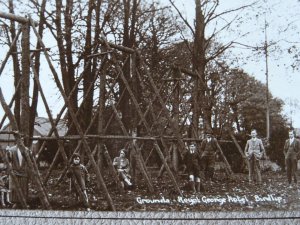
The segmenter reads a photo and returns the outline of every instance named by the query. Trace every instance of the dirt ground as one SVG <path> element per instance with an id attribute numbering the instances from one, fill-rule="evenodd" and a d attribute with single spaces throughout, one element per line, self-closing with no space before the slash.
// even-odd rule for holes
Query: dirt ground
<path id="1" fill-rule="evenodd" d="M 155 192 L 151 193 L 147 190 L 147 185 L 142 176 L 138 173 L 135 185 L 135 189 L 127 190 L 121 195 L 110 175 L 106 170 L 103 175 L 108 189 L 115 206 L 118 211 L 183 211 L 187 212 L 191 211 L 234 211 L 289 210 L 300 210 L 300 200 L 299 196 L 300 190 L 295 184 L 293 188 L 288 188 L 286 176 L 284 172 L 264 172 L 262 176 L 263 182 L 261 185 L 248 183 L 247 174 L 235 174 L 233 179 L 229 179 L 223 171 L 217 171 L 214 182 L 203 182 L 205 191 L 193 195 L 189 189 L 186 174 L 179 174 L 176 178 L 183 195 L 177 194 L 166 172 L 160 180 L 156 178 L 159 169 L 152 169 L 151 175 Z M 70 183 L 69 179 L 65 179 L 59 185 L 55 185 L 60 171 L 54 171 L 48 182 L 47 188 L 49 200 L 53 209 L 58 210 L 86 210 L 70 189 Z M 110 210 L 106 201 L 104 193 L 97 190 L 95 174 L 91 174 L 91 181 L 87 185 L 89 198 L 91 205 L 91 210 L 100 211 L 106 211 Z M 33 186 L 30 189 L 29 205 L 31 209 L 42 209 Z"/>

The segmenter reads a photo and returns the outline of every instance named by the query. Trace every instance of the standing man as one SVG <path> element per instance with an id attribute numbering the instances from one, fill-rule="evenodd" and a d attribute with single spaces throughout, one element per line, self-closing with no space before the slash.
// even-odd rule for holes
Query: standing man
<path id="1" fill-rule="evenodd" d="M 14 173 L 15 176 L 20 187 L 24 197 L 26 201 L 27 200 L 28 194 L 28 178 L 27 163 L 20 150 L 17 145 L 16 145 L 11 147 L 7 146 L 6 150 L 8 154 L 8 158 L 10 159 L 12 170 L 11 172 Z M 13 176 L 9 176 L 9 182 L 10 196 L 9 196 L 11 200 L 14 205 L 13 207 L 15 208 L 20 206 L 20 200 L 18 195 L 17 186 L 15 182 L 12 177 Z"/>
<path id="2" fill-rule="evenodd" d="M 201 149 L 202 154 L 201 158 L 201 162 L 203 166 L 205 177 L 206 180 L 208 180 L 212 181 L 214 175 L 215 165 L 215 160 L 217 153 L 218 149 L 217 144 L 217 140 L 212 136 L 212 132 L 210 131 L 209 130 L 206 134 L 206 138 L 202 141 L 200 149 Z"/>
<path id="3" fill-rule="evenodd" d="M 255 179 L 255 175 L 257 175 L 257 181 L 260 185 L 262 181 L 260 168 L 259 161 L 263 156 L 265 154 L 265 150 L 261 139 L 257 138 L 257 132 L 254 128 L 251 132 L 251 139 L 247 141 L 245 148 L 245 154 L 247 158 L 249 161 L 249 183 L 252 183 Z"/>
<path id="4" fill-rule="evenodd" d="M 191 184 L 191 189 L 193 193 L 200 192 L 200 184 L 201 186 L 200 179 L 200 162 L 201 158 L 199 153 L 197 150 L 196 144 L 195 142 L 191 142 L 188 147 L 188 151 L 186 152 L 184 156 L 184 160 L 189 178 L 190 186 Z"/>
<path id="5" fill-rule="evenodd" d="M 299 140 L 296 139 L 294 131 L 289 131 L 289 139 L 287 139 L 285 143 L 283 152 L 284 152 L 286 167 L 286 169 L 288 181 L 290 188 L 293 186 L 291 186 L 292 182 L 292 177 L 294 177 L 294 181 L 296 185 L 297 181 L 296 173 L 297 169 L 297 163 L 300 152 L 300 145 Z"/>

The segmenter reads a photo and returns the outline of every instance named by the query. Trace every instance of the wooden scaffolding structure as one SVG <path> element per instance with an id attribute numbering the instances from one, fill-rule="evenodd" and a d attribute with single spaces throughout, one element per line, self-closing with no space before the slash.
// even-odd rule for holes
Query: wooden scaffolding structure
<path id="1" fill-rule="evenodd" d="M 160 159 L 176 192 L 181 196 L 182 193 L 176 179 L 176 172 L 178 167 L 176 158 L 181 157 L 186 151 L 186 142 L 191 141 L 201 142 L 196 128 L 192 128 L 196 138 L 188 138 L 183 134 L 191 109 L 180 110 L 180 102 L 184 101 L 181 91 L 182 86 L 180 82 L 189 78 L 189 80 L 198 75 L 188 70 L 172 66 L 167 75 L 160 83 L 155 81 L 147 69 L 142 70 L 136 66 L 138 60 L 140 68 L 147 68 L 143 58 L 138 50 L 110 43 L 103 37 L 98 41 L 102 52 L 94 52 L 89 58 L 101 57 L 103 63 L 101 72 L 94 79 L 94 83 L 99 79 L 99 100 L 88 128 L 83 128 L 78 120 L 79 109 L 75 112 L 70 102 L 70 97 L 83 79 L 83 72 L 78 78 L 69 95 L 66 94 L 45 45 L 36 28 L 37 23 L 30 18 L 24 18 L 9 14 L 0 13 L 0 17 L 16 21 L 21 24 L 21 28 L 13 41 L 0 69 L 1 76 L 6 63 L 12 52 L 13 47 L 22 33 L 22 63 L 23 67 L 22 78 L 16 88 L 16 92 L 21 88 L 28 88 L 27 92 L 21 96 L 22 100 L 21 125 L 17 126 L 16 119 L 11 109 L 16 95 L 14 95 L 8 105 L 0 87 L 0 100 L 5 113 L 0 125 L 1 130 L 6 117 L 9 119 L 17 145 L 26 159 L 35 184 L 37 188 L 39 198 L 45 209 L 51 209 L 47 193 L 47 182 L 55 166 L 59 156 L 62 156 L 65 167 L 60 178 L 64 176 L 71 157 L 66 154 L 63 142 L 67 140 L 77 140 L 77 145 L 72 154 L 77 153 L 83 148 L 88 159 L 89 163 L 96 175 L 97 187 L 99 193 L 103 194 L 111 210 L 115 211 L 116 209 L 97 162 L 94 157 L 101 151 L 116 184 L 119 190 L 123 191 L 119 178 L 112 164 L 111 155 L 105 144 L 105 140 L 125 140 L 130 141 L 130 158 L 136 160 L 136 168 L 144 177 L 149 191 L 154 193 L 154 187 L 147 166 L 148 159 L 152 152 L 156 152 Z M 32 29 L 41 47 L 39 51 L 43 52 L 55 83 L 63 99 L 64 104 L 56 118 L 53 118 L 45 93 L 34 65 L 32 52 L 29 47 L 29 29 Z M 28 126 L 29 116 L 29 87 L 30 71 L 33 75 L 42 101 L 51 124 L 51 129 L 47 137 L 30 137 Z M 37 155 L 43 152 L 47 140 L 58 140 L 59 147 L 47 171 L 45 177 L 41 177 L 36 161 L 36 157 L 32 155 L 28 147 L 31 140 L 37 140 L 44 141 L 39 149 Z M 122 100 L 123 93 L 117 98 L 113 97 L 115 85 L 120 81 L 123 83 L 130 99 L 131 104 L 134 111 L 136 127 L 130 131 L 125 127 L 117 108 Z M 126 61 L 130 61 L 131 69 L 131 77 L 141 86 L 143 91 L 147 90 L 149 103 L 145 109 L 141 107 L 137 99 L 138 90 L 130 84 L 123 71 L 122 66 L 116 56 L 117 50 L 127 54 Z M 76 135 L 70 135 L 60 136 L 57 129 L 57 125 L 66 111 L 70 114 L 71 124 L 76 130 Z M 110 66 L 105 64 L 107 57 L 114 66 L 116 76 L 108 81 L 105 70 Z M 122 132 L 122 135 L 111 135 L 106 132 L 114 119 Z M 161 133 L 156 132 L 153 125 L 148 120 L 157 121 L 162 117 L 167 118 L 162 125 L 165 129 Z M 151 141 L 152 149 L 145 160 L 142 154 L 144 141 Z M 226 166 L 226 174 L 231 177 L 233 173 L 220 146 L 218 145 L 219 151 Z M 110 106 L 113 112 L 107 122 L 103 121 L 106 104 Z M 90 134 L 90 130 L 97 120 L 97 134 Z M 22 202 L 22 206 L 26 208 L 26 200 L 20 191 L 19 195 Z M 87 140 L 95 140 L 97 144 L 92 149 Z M 162 92 L 167 88 L 172 91 L 163 97 Z M 166 128 L 172 129 L 172 135 L 166 134 Z M 138 127 L 142 127 L 143 135 L 137 133 Z M 183 121 L 179 119 L 180 112 L 185 114 Z M 168 161 L 171 157 L 173 164 L 173 171 Z M 173 109 L 166 107 L 171 100 Z M 159 105 L 159 110 L 153 107 Z M 92 83 L 88 91 L 92 90 Z M 141 76 L 142 72 L 147 76 Z"/>

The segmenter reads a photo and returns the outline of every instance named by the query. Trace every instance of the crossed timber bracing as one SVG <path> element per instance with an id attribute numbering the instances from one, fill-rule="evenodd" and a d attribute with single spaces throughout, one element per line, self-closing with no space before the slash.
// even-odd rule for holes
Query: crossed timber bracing
<path id="1" fill-rule="evenodd" d="M 12 53 L 11 51 L 21 34 L 24 41 L 29 43 L 29 29 L 32 29 L 42 49 L 30 51 L 29 47 L 22 52 L 22 60 L 29 63 L 28 71 L 24 70 L 21 78 L 15 88 L 15 92 L 19 91 L 26 81 L 28 89 L 29 69 L 31 70 L 47 115 L 51 125 L 51 129 L 47 136 L 29 136 L 28 129 L 24 129 L 22 123 L 18 126 L 14 115 L 11 109 L 15 99 L 15 94 L 7 105 L 0 87 L 0 100 L 5 113 L 0 124 L 1 129 L 7 116 L 9 119 L 17 145 L 28 162 L 30 171 L 37 188 L 38 195 L 45 209 L 51 209 L 47 193 L 47 182 L 61 154 L 64 162 L 64 167 L 58 181 L 62 180 L 72 157 L 66 154 L 64 142 L 68 140 L 76 140 L 77 144 L 71 154 L 78 153 L 82 148 L 88 158 L 88 163 L 93 169 L 96 175 L 97 187 L 100 194 L 104 194 L 107 202 L 111 210 L 117 210 L 104 180 L 99 165 L 94 158 L 99 152 L 103 152 L 104 158 L 120 192 L 124 191 L 112 163 L 110 151 L 105 144 L 105 140 L 127 140 L 131 160 L 135 160 L 137 167 L 132 169 L 139 171 L 143 175 L 150 193 L 154 191 L 152 180 L 147 167 L 148 158 L 155 151 L 159 157 L 177 193 L 183 195 L 176 180 L 176 174 L 166 159 L 170 156 L 170 149 L 176 157 L 182 156 L 186 150 L 186 142 L 194 140 L 201 142 L 199 138 L 189 138 L 182 135 L 192 108 L 179 110 L 180 102 L 187 101 L 180 92 L 182 88 L 187 90 L 194 77 L 198 77 L 197 73 L 172 66 L 167 74 L 159 81 L 155 81 L 152 74 L 148 71 L 143 58 L 138 50 L 110 43 L 103 36 L 99 41 L 101 52 L 94 52 L 87 58 L 91 59 L 99 58 L 100 65 L 97 73 L 86 93 L 91 91 L 95 83 L 99 80 L 99 98 L 89 125 L 85 128 L 81 126 L 78 117 L 86 97 L 84 95 L 78 111 L 74 110 L 70 102 L 70 98 L 82 80 L 84 73 L 79 76 L 68 95 L 65 92 L 58 74 L 50 58 L 48 51 L 36 28 L 36 23 L 30 18 L 22 18 L 0 13 L 1 17 L 21 22 L 22 26 L 12 43 L 0 70 L 1 76 L 8 59 Z M 34 65 L 33 57 L 36 51 L 43 52 L 56 86 L 60 93 L 64 103 L 56 118 L 53 118 L 47 98 Z M 47 140 L 58 140 L 58 149 L 43 179 L 40 174 L 36 161 L 38 156 L 44 151 Z M 149 100 L 147 107 L 141 107 L 137 97 L 137 90 L 131 84 L 124 74 L 122 65 L 116 56 L 118 50 L 128 55 L 124 63 L 129 62 L 131 66 L 131 76 L 142 88 L 142 92 Z M 124 97 L 125 91 L 129 97 L 136 122 L 132 130 L 127 129 L 120 115 L 118 108 Z M 57 127 L 59 122 L 67 112 L 71 123 L 65 136 L 60 136 Z M 36 155 L 32 155 L 28 147 L 33 140 L 43 141 Z M 116 121 L 123 135 L 106 133 L 113 121 Z M 232 176 L 233 172 L 222 151 L 221 147 L 217 146 L 226 165 L 226 172 L 228 176 Z M 145 160 L 143 156 L 144 141 L 151 141 L 152 147 Z M 25 121 L 29 121 L 29 105 L 23 105 L 21 115 Z M 110 106 L 113 112 L 107 121 L 103 122 L 105 107 Z M 163 118 L 162 130 L 158 134 L 152 121 L 159 121 Z M 115 76 L 108 77 L 107 72 L 109 65 L 107 61 L 112 63 Z M 118 94 L 114 92 L 120 81 L 125 87 L 124 91 Z M 92 125 L 99 121 L 97 134 L 91 134 Z M 23 207 L 26 207 L 26 200 L 20 191 L 19 195 Z M 198 129 L 192 126 L 192 132 L 198 137 Z M 69 135 L 70 128 L 75 128 L 76 134 Z M 26 96 L 22 96 L 28 103 L 29 95 L 29 89 Z M 184 119 L 179 121 L 179 113 L 183 114 Z M 167 128 L 172 130 L 172 135 L 166 133 Z M 91 146 L 88 140 L 94 140 L 95 145 Z M 137 126 L 141 127 L 142 132 L 137 132 Z M 188 80 L 183 85 L 181 80 Z M 168 108 L 171 103 L 173 108 Z M 139 60 L 139 67 L 136 65 Z M 166 94 L 165 90 L 170 90 Z"/>

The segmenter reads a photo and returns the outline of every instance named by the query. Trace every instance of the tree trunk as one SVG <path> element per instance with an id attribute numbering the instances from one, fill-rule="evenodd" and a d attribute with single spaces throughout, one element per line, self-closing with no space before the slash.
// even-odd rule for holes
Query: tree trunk
<path id="1" fill-rule="evenodd" d="M 137 0 L 133 0 L 132 3 L 132 9 L 131 6 L 131 0 L 123 0 L 124 10 L 124 22 L 123 29 L 124 33 L 123 40 L 123 46 L 131 48 L 135 45 L 136 34 L 135 29 L 137 18 Z M 122 121 L 124 124 L 127 130 L 132 130 L 131 112 L 133 105 L 130 101 L 131 101 L 128 93 L 125 86 L 124 81 L 123 83 L 121 79 L 119 80 L 120 86 L 120 92 L 121 94 L 125 88 L 125 94 L 123 100 L 120 105 L 120 109 L 122 114 Z M 131 60 L 129 60 L 124 64 L 123 69 L 123 73 L 126 79 L 126 80 L 130 81 L 131 70 Z M 128 55 L 127 53 L 123 52 L 123 60 L 125 61 Z M 132 83 L 130 82 L 131 87 Z M 131 19 L 130 17 L 131 14 Z"/>
<path id="2" fill-rule="evenodd" d="M 88 14 L 86 20 L 86 26 L 87 28 L 85 40 L 86 41 L 85 46 L 84 57 L 84 62 L 85 68 L 83 80 L 83 94 L 86 98 L 87 99 L 83 102 L 83 106 L 80 114 L 83 119 L 82 123 L 84 129 L 86 129 L 91 121 L 92 115 L 93 101 L 94 89 L 93 87 L 89 93 L 88 94 L 88 90 L 90 86 L 93 82 L 94 77 L 96 72 L 96 68 L 92 68 L 92 63 L 88 66 L 85 65 L 89 64 L 92 59 L 85 57 L 92 54 L 92 16 L 94 0 L 90 0 L 89 3 Z M 97 61 L 97 57 L 94 61 L 94 62 Z M 97 65 L 95 62 L 95 66 Z"/>
<path id="3" fill-rule="evenodd" d="M 74 69 L 72 51 L 72 16 L 73 2 L 68 0 L 65 9 L 65 34 L 64 36 L 62 25 L 62 10 L 63 8 L 61 0 L 56 0 L 56 21 L 55 19 L 57 34 L 57 41 L 59 52 L 59 59 L 64 89 L 67 96 L 70 94 L 72 89 L 76 82 L 75 81 Z M 70 101 L 71 108 L 76 112 L 78 108 L 77 98 L 78 92 L 77 88 L 72 94 Z M 69 112 L 68 117 L 68 124 L 70 127 L 71 121 L 71 117 Z M 69 134 L 73 134 L 77 132 L 74 126 Z M 67 44 L 65 48 L 64 42 Z"/>
<path id="4" fill-rule="evenodd" d="M 206 64 L 205 47 L 205 21 L 204 14 L 201 7 L 201 0 L 195 0 L 196 10 L 195 32 L 194 43 L 194 49 L 192 62 L 193 64 L 193 70 L 197 72 L 199 76 L 196 80 L 194 85 L 193 100 L 194 98 L 193 105 L 193 125 L 196 129 L 196 134 L 198 131 L 198 124 L 197 124 L 199 117 L 199 113 L 200 107 L 202 112 L 204 130 L 211 130 L 211 113 L 207 106 L 208 104 L 206 97 L 206 93 L 207 87 L 205 82 L 206 78 L 205 73 Z M 199 104 L 200 100 L 203 103 Z M 199 95 L 199 100 L 198 98 Z"/>
<path id="5" fill-rule="evenodd" d="M 30 32 L 30 28 L 29 23 L 27 23 L 22 25 L 22 61 L 21 59 L 22 67 L 22 73 L 21 94 L 21 110 L 22 108 L 21 114 L 20 127 L 20 131 L 24 136 L 24 142 L 25 146 L 29 146 L 29 120 L 30 114 L 29 97 L 30 75 L 30 44 L 29 40 Z"/>
<path id="6" fill-rule="evenodd" d="M 37 116 L 37 112 L 36 111 L 38 103 L 38 86 L 36 81 L 34 81 L 34 84 L 32 98 L 32 103 L 30 109 L 30 120 L 29 137 L 31 137 L 33 136 L 34 128 L 35 117 Z M 39 35 L 43 38 L 44 22 L 45 19 L 44 14 L 47 0 L 43 0 L 41 7 L 40 16 L 40 21 L 38 29 Z M 35 64 L 34 62 L 36 72 L 38 77 L 39 77 L 40 61 L 40 51 L 37 51 L 35 54 Z M 36 49 L 40 49 L 41 47 L 40 43 L 37 40 Z"/>

